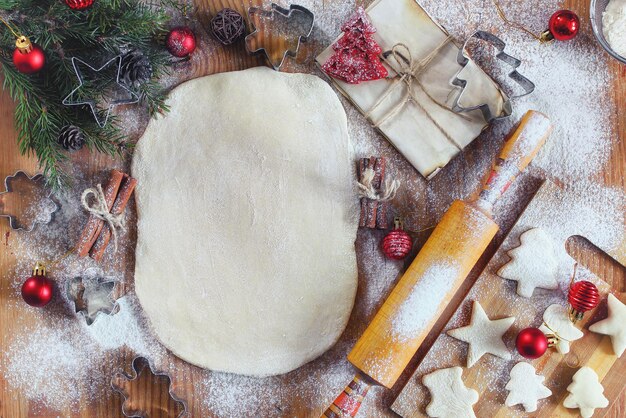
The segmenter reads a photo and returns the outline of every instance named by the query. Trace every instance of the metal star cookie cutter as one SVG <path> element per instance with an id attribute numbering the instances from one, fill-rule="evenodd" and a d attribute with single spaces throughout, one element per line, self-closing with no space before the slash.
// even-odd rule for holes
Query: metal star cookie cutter
<path id="1" fill-rule="evenodd" d="M 52 218 L 52 214 L 58 210 L 58 206 L 56 202 L 50 198 L 52 192 L 45 187 L 45 178 L 41 173 L 30 178 L 24 171 L 18 171 L 14 175 L 6 177 L 5 182 L 5 191 L 0 193 L 0 217 L 4 217 L 8 218 L 10 227 L 14 230 L 20 230 L 28 232 L 32 231 L 37 224 L 46 224 L 50 222 Z"/>
<path id="2" fill-rule="evenodd" d="M 107 125 L 112 108 L 120 105 L 133 104 L 138 103 L 140 99 L 138 95 L 122 83 L 120 81 L 122 59 L 122 55 L 117 55 L 98 68 L 93 67 L 84 61 L 76 57 L 72 57 L 71 61 L 75 74 L 80 84 L 75 88 L 63 99 L 62 104 L 69 106 L 76 106 L 85 105 L 89 107 L 99 127 L 102 128 Z M 129 93 L 130 98 L 126 99 L 114 99 L 109 102 L 103 120 L 99 115 L 96 100 L 92 99 L 82 99 L 73 100 L 75 93 L 79 91 L 84 84 L 85 80 L 77 64 L 80 63 L 88 68 L 93 72 L 98 73 L 105 69 L 117 60 L 117 67 L 115 83 L 119 88 Z"/>
<path id="3" fill-rule="evenodd" d="M 121 394 L 124 400 L 122 406 L 122 412 L 125 417 L 147 417 L 147 411 L 139 405 L 134 404 L 132 399 L 133 395 L 127 388 L 128 385 L 140 378 L 140 377 L 147 368 L 153 376 L 160 377 L 164 377 L 167 381 L 168 389 L 168 393 L 170 397 L 175 403 L 181 407 L 181 411 L 175 418 L 185 417 L 188 413 L 188 407 L 186 401 L 173 394 L 171 377 L 167 373 L 157 370 L 147 358 L 138 356 L 133 359 L 131 366 L 131 374 L 121 371 L 115 374 L 111 380 L 111 386 L 113 390 Z"/>
<path id="4" fill-rule="evenodd" d="M 269 11 L 259 7 L 250 7 L 248 10 L 248 17 L 253 29 L 251 33 L 245 37 L 246 50 L 252 54 L 263 52 L 275 71 L 279 71 L 287 57 L 296 58 L 301 44 L 307 41 L 313 30 L 315 19 L 314 13 L 308 9 L 300 5 L 292 4 L 286 9 L 272 2 L 271 7 Z M 272 39 L 270 30 L 276 23 L 281 23 L 286 26 L 295 26 L 301 29 L 300 35 L 295 40 L 295 48 L 291 45 L 294 41 L 290 39 L 279 39 L 275 42 L 279 48 L 271 47 Z M 270 27 L 266 28 L 262 21 L 266 20 L 271 22 Z M 254 18 L 257 14 L 260 20 L 255 25 Z"/>
<path id="5" fill-rule="evenodd" d="M 66 289 L 67 297 L 74 306 L 75 313 L 79 316 L 83 317 L 88 325 L 94 324 L 93 323 L 99 315 L 114 315 L 118 310 L 118 305 L 116 301 L 113 297 L 113 293 L 116 281 L 98 278 L 90 281 L 86 281 L 81 277 L 76 277 L 67 282 Z"/>
<path id="6" fill-rule="evenodd" d="M 461 88 L 461 92 L 455 99 L 451 110 L 457 112 L 469 112 L 478 109 L 482 112 L 484 119 L 488 122 L 509 117 L 512 113 L 511 100 L 525 96 L 533 92 L 535 88 L 535 84 L 516 70 L 521 65 L 522 61 L 504 52 L 506 47 L 506 43 L 491 33 L 484 31 L 477 31 L 466 39 L 463 45 L 459 50 L 457 57 L 457 61 L 462 67 L 452 81 L 452 84 Z M 523 93 L 507 97 L 503 105 L 502 113 L 498 115 L 494 115 L 487 103 L 481 104 L 476 106 L 464 107 L 460 105 L 460 101 L 468 82 L 458 77 L 470 60 L 466 53 L 468 43 L 474 38 L 478 39 L 488 43 L 495 47 L 497 51 L 496 58 L 501 61 L 512 67 L 512 71 L 508 73 L 508 77 L 522 87 Z"/>

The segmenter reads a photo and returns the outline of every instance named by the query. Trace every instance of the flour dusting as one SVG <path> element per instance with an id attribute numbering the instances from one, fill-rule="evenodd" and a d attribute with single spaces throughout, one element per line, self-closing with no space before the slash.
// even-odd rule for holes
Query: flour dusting
<path id="1" fill-rule="evenodd" d="M 593 231 L 596 245 L 614 249 L 622 232 L 615 227 L 624 223 L 624 190 L 604 186 L 599 176 L 610 157 L 614 109 L 607 58 L 585 25 L 576 40 L 541 45 L 525 34 L 506 27 L 499 18 L 491 0 L 420 0 L 420 4 L 460 42 L 477 29 L 492 30 L 507 43 L 507 52 L 524 60 L 519 71 L 537 84 L 535 93 L 513 102 L 514 114 L 508 119 L 496 122 L 429 183 L 417 175 L 414 168 L 382 138 L 347 100 L 342 99 L 357 157 L 380 155 L 388 158 L 390 172 L 404 184 L 390 211 L 403 217 L 408 230 L 419 231 L 434 227 L 453 199 L 466 198 L 477 191 L 509 131 L 530 107 L 548 114 L 556 129 L 527 172 L 506 192 L 495 213 L 506 231 L 520 211 L 519 195 L 528 193 L 528 177 L 548 177 L 565 185 L 564 203 L 543 208 L 553 220 L 549 225 L 537 225 L 542 213 L 528 213 L 526 227 L 544 227 L 556 241 L 564 242 L 577 225 L 586 232 Z M 1 285 L 12 290 L 3 307 L 18 321 L 5 332 L 0 368 L 11 392 L 48 407 L 81 409 L 83 400 L 96 401 L 110 395 L 109 380 L 121 365 L 107 360 L 106 354 L 127 345 L 154 361 L 169 359 L 150 331 L 132 290 L 120 301 L 121 311 L 111 317 L 100 317 L 90 328 L 72 316 L 68 300 L 55 300 L 44 311 L 24 306 L 18 290 L 37 259 L 53 260 L 72 246 L 86 220 L 78 198 L 82 190 L 107 176 L 102 171 L 97 179 L 88 179 L 76 169 L 76 186 L 61 202 L 61 207 L 49 225 L 38 226 L 32 234 L 12 232 L 2 241 L 2 249 L 18 256 L 16 269 L 3 272 Z M 204 371 L 196 385 L 194 409 L 220 417 L 275 416 L 295 416 L 290 400 L 294 395 L 319 415 L 320 405 L 328 405 L 352 379 L 355 369 L 344 359 L 406 266 L 385 259 L 378 245 L 385 231 L 361 230 L 358 239 L 359 290 L 351 322 L 359 323 L 329 352 L 294 375 L 260 379 Z M 357 1 L 302 0 L 297 3 L 313 10 L 317 19 L 309 52 L 309 62 L 341 33 L 340 26 L 354 11 Z M 108 258 L 103 266 L 70 256 L 49 273 L 61 288 L 72 276 L 102 276 L 116 279 L 124 288 L 134 282 L 125 267 L 130 261 L 121 256 Z M 538 33 L 545 29 L 551 13 L 562 5 L 557 0 L 501 0 L 505 13 Z M 422 373 L 455 365 L 451 347 L 464 358 L 468 345 L 442 334 L 420 366 Z M 509 375 L 501 360 L 488 355 L 477 379 L 481 384 L 480 391 L 492 385 L 502 399 Z M 374 387 L 365 400 L 360 415 L 367 417 L 391 416 L 389 390 Z M 516 312 L 519 327 L 540 325 L 534 321 L 549 304 L 563 302 L 563 293 L 543 293 L 534 307 Z M 125 110 L 120 116 L 135 136 L 142 131 L 148 117 Z M 572 268 L 565 250 L 559 251 L 561 264 L 560 287 L 564 290 Z M 164 81 L 171 86 L 195 73 L 183 64 Z M 426 319 L 426 314 L 409 315 L 401 329 L 409 330 Z M 467 307 L 454 315 L 448 327 L 465 325 L 468 313 Z M 119 254 L 134 252 L 134 241 L 125 234 Z M 309 63 L 294 65 L 295 70 L 324 76 Z M 204 31 L 197 31 L 200 49 L 214 45 Z M 503 298 L 513 306 L 518 299 L 513 287 Z M 489 289 L 474 288 L 469 298 L 479 300 Z M 579 279 L 591 278 L 589 270 L 579 268 Z M 428 399 L 418 388 L 411 399 Z M 442 291 L 443 283 L 435 283 L 430 291 Z M 566 223 L 556 221 L 565 210 Z M 499 258 L 499 267 L 507 261 Z"/>
<path id="2" fill-rule="evenodd" d="M 431 265 L 424 273 L 412 290 L 408 298 L 403 302 L 393 323 L 393 331 L 396 335 L 399 341 L 403 341 L 413 338 L 425 330 L 427 325 L 433 322 L 442 302 L 450 291 L 458 275 L 459 267 L 452 264 Z"/>

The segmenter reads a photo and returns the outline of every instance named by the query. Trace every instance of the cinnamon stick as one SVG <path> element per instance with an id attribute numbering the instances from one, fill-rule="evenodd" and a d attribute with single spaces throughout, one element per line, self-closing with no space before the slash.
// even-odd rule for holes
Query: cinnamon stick
<path id="1" fill-rule="evenodd" d="M 387 207 L 386 203 L 372 200 L 364 197 L 361 200 L 361 206 L 359 226 L 370 228 L 386 229 L 387 225 L 386 219 Z M 384 157 L 376 158 L 376 156 L 359 160 L 358 173 L 360 181 L 365 171 L 369 168 L 373 168 L 375 175 L 372 184 L 373 188 L 379 191 L 384 182 L 386 162 Z"/>
<path id="2" fill-rule="evenodd" d="M 83 257 L 89 254 L 89 252 L 100 233 L 104 225 L 104 221 L 101 220 L 92 215 L 90 215 L 89 219 L 76 245 L 76 252 L 79 257 Z M 108 184 L 104 190 L 105 200 L 108 208 L 111 209 L 117 196 L 120 185 L 125 174 L 117 170 L 113 169 L 110 175 Z"/>
<path id="3" fill-rule="evenodd" d="M 120 187 L 119 193 L 110 211 L 114 215 L 121 215 L 125 210 L 130 198 L 133 193 L 137 183 L 136 179 L 126 175 Z M 89 253 L 90 257 L 99 262 L 100 262 L 104 255 L 104 253 L 112 237 L 112 232 L 108 224 L 104 224 L 101 232 L 91 249 Z"/>

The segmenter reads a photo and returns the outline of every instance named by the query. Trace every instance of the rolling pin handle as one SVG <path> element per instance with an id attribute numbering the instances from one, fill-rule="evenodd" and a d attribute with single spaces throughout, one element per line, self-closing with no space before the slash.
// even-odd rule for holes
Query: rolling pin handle
<path id="1" fill-rule="evenodd" d="M 553 127 L 548 117 L 540 112 L 529 110 L 523 117 L 517 128 L 505 144 L 476 202 L 476 206 L 491 217 L 493 208 L 499 199 L 507 190 L 521 172 L 523 172 L 539 151 L 544 144 Z"/>
<path id="2" fill-rule="evenodd" d="M 371 384 L 366 381 L 367 378 L 358 373 L 343 391 L 334 401 L 326 411 L 322 414 L 321 418 L 338 418 L 355 417 L 364 399 L 367 394 Z"/>

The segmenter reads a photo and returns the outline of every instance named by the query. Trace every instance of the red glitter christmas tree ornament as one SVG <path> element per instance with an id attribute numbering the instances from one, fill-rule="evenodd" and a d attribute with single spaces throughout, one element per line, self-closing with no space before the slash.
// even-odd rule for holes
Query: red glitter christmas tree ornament
<path id="1" fill-rule="evenodd" d="M 553 39 L 560 41 L 565 41 L 573 39 L 578 33 L 580 26 L 580 22 L 578 16 L 573 12 L 569 10 L 557 10 L 551 17 L 548 24 L 549 28 L 541 34 L 541 39 L 543 42 L 552 40 Z"/>
<path id="2" fill-rule="evenodd" d="M 174 27 L 168 34 L 166 38 L 166 47 L 173 56 L 181 58 L 189 56 L 196 48 L 196 38 L 194 33 L 188 26 Z"/>
<path id="3" fill-rule="evenodd" d="M 68 7 L 69 7 L 73 10 L 77 10 L 78 11 L 83 10 L 91 6 L 94 2 L 94 0 L 64 0 Z"/>
<path id="4" fill-rule="evenodd" d="M 45 267 L 39 263 L 34 266 L 33 275 L 24 282 L 21 289 L 21 294 L 25 302 L 31 306 L 36 307 L 43 307 L 49 303 L 52 298 L 54 285 L 53 281 L 47 278 Z"/>
<path id="5" fill-rule="evenodd" d="M 377 31 L 371 23 L 363 8 L 359 7 L 355 13 L 342 27 L 344 34 L 333 46 L 334 54 L 323 64 L 322 68 L 328 75 L 352 84 L 384 78 L 388 76 L 388 72 L 381 62 L 378 55 L 383 51 L 371 35 Z"/>
<path id="6" fill-rule="evenodd" d="M 520 355 L 529 359 L 535 359 L 542 356 L 550 345 L 547 336 L 542 331 L 537 328 L 527 328 L 520 331 L 516 339 L 516 348 Z"/>
<path id="7" fill-rule="evenodd" d="M 396 260 L 402 260 L 409 254 L 412 248 L 413 244 L 412 238 L 403 228 L 402 222 L 399 218 L 395 218 L 394 223 L 394 229 L 385 236 L 382 242 L 382 250 L 386 257 Z"/>

